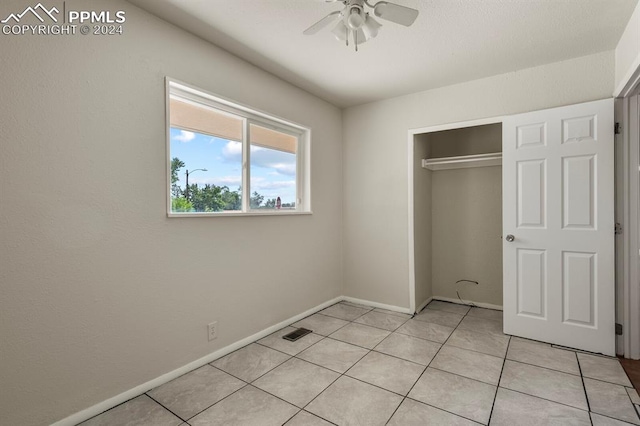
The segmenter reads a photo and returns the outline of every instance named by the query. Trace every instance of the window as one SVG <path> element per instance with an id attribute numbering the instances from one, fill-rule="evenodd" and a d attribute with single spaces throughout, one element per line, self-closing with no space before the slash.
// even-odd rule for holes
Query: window
<path id="1" fill-rule="evenodd" d="M 169 216 L 208 216 L 310 213 L 309 174 L 308 156 L 310 139 L 310 130 L 214 96 L 177 82 L 167 79 L 168 107 L 168 212 Z"/>

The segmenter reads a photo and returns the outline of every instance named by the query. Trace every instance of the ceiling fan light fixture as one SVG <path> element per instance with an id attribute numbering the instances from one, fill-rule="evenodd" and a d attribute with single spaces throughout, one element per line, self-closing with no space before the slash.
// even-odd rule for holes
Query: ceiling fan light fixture
<path id="1" fill-rule="evenodd" d="M 419 14 L 419 10 L 384 1 L 378 1 L 374 4 L 369 3 L 369 0 L 324 0 L 343 3 L 344 7 L 341 11 L 333 11 L 323 18 L 303 31 L 303 35 L 312 35 L 336 21 L 337 25 L 331 31 L 336 39 L 349 47 L 352 38 L 356 51 L 358 51 L 358 45 L 376 37 L 382 25 L 373 18 L 373 16 L 392 22 L 406 26 L 412 25 Z"/>
<path id="2" fill-rule="evenodd" d="M 366 39 L 367 40 L 374 38 L 378 35 L 378 30 L 382 25 L 379 23 L 367 13 L 366 18 L 364 24 L 361 28 L 363 32 Z"/>
<path id="3" fill-rule="evenodd" d="M 365 18 L 363 18 L 363 12 L 361 7 L 357 6 L 353 6 L 349 11 L 347 18 L 347 25 L 350 29 L 354 30 L 358 30 L 363 26 L 365 22 Z"/>
<path id="4" fill-rule="evenodd" d="M 344 42 L 346 41 L 348 37 L 349 31 L 347 27 L 341 19 L 337 24 L 332 31 L 332 32 L 337 40 L 340 41 Z"/>

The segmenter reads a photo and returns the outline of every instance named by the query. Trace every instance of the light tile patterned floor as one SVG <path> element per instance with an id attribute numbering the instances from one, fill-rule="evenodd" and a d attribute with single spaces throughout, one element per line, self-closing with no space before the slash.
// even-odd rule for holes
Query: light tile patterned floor
<path id="1" fill-rule="evenodd" d="M 255 425 L 259 426 L 386 425 L 591 425 L 595 426 L 640 424 L 640 398 L 616 359 L 581 353 L 502 334 L 502 312 L 435 301 L 413 319 L 409 315 L 342 302 L 298 322 L 292 327 L 306 327 L 315 331 L 296 342 L 285 341 L 280 337 L 295 328 L 288 327 L 84 422 L 83 426 L 147 425 L 162 426 Z"/>

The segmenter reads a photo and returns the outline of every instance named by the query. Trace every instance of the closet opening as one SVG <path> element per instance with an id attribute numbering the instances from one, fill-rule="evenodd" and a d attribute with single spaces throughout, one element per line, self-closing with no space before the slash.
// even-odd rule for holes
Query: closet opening
<path id="1" fill-rule="evenodd" d="M 413 200 L 409 213 L 410 229 L 410 254 L 413 250 L 412 268 L 413 283 L 411 307 L 414 312 L 420 312 L 432 299 L 502 310 L 503 301 L 502 186 L 502 121 L 494 121 L 472 125 L 458 124 L 459 127 L 423 129 L 410 132 L 410 190 Z"/>

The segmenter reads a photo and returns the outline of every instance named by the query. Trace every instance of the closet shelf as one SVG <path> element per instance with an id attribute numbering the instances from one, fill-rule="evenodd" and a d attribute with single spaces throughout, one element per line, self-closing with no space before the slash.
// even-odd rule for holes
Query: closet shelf
<path id="1" fill-rule="evenodd" d="M 492 153 L 462 156 L 424 159 L 422 161 L 422 166 L 423 168 L 436 171 L 440 170 L 481 167 L 497 166 L 502 164 L 502 153 L 498 152 L 496 153 Z"/>

